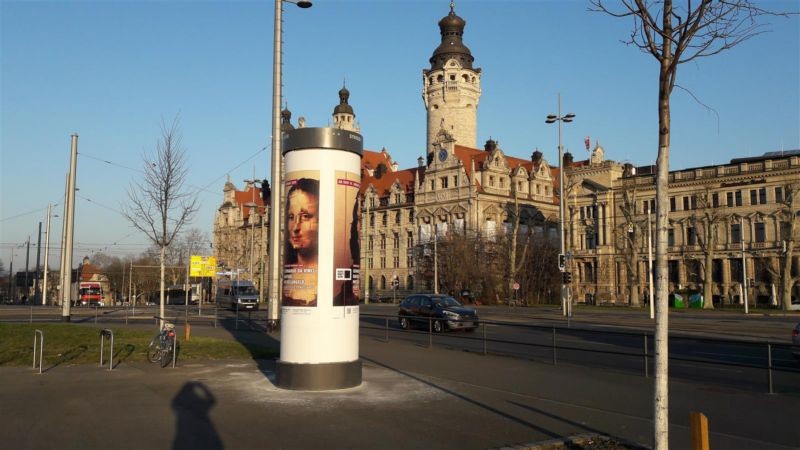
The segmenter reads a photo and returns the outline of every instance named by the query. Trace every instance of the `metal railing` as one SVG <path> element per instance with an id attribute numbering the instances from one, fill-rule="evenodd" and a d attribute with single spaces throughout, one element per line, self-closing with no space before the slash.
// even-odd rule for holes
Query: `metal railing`
<path id="1" fill-rule="evenodd" d="M 478 326 L 483 329 L 481 335 L 457 333 L 434 333 L 433 322 L 459 322 L 437 318 L 416 318 L 420 330 L 396 328 L 389 328 L 390 319 L 396 321 L 397 317 L 375 314 L 361 314 L 362 330 L 373 328 L 363 323 L 378 319 L 382 326 L 383 341 L 389 343 L 390 331 L 408 336 L 427 334 L 427 348 L 433 348 L 435 335 L 447 340 L 450 347 L 457 347 L 454 341 L 462 341 L 461 349 L 472 350 L 486 355 L 490 354 L 521 357 L 529 359 L 543 359 L 544 355 L 540 352 L 538 358 L 526 351 L 518 352 L 509 351 L 501 346 L 547 350 L 550 355 L 549 360 L 554 366 L 564 359 L 558 357 L 564 352 L 584 353 L 629 359 L 641 359 L 641 373 L 646 377 L 650 377 L 654 351 L 654 336 L 651 332 L 631 331 L 617 331 L 547 325 L 536 325 L 497 321 L 478 321 Z M 765 378 L 765 391 L 771 394 L 775 392 L 774 377 L 776 372 L 798 376 L 796 382 L 800 387 L 800 367 L 776 366 L 773 350 L 777 348 L 788 354 L 793 348 L 792 344 L 768 341 L 751 341 L 670 334 L 670 347 L 704 344 L 710 347 L 719 346 L 731 347 L 728 355 L 697 357 L 686 356 L 690 351 L 670 352 L 669 361 L 677 363 L 686 363 L 702 366 L 725 367 L 763 371 Z M 525 341 L 504 338 L 497 331 L 494 337 L 489 336 L 489 327 L 539 333 L 538 339 Z M 585 346 L 570 344 L 568 340 L 558 341 L 561 335 L 578 339 L 583 335 L 588 336 Z M 607 363 L 608 368 L 626 371 L 637 371 L 634 366 L 626 366 Z M 598 348 L 607 345 L 606 341 L 612 342 L 626 340 L 608 348 Z M 740 361 L 746 357 L 758 359 L 758 363 Z M 619 350 L 620 346 L 631 351 Z M 489 344 L 495 347 L 489 352 Z M 479 346 L 475 341 L 481 341 Z"/>

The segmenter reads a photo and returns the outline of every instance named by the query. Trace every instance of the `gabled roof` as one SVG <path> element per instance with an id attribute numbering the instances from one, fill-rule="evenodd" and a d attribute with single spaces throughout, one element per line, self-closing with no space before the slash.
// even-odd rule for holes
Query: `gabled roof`
<path id="1" fill-rule="evenodd" d="M 256 204 L 259 211 L 263 214 L 265 213 L 264 202 L 261 197 L 261 190 L 251 183 L 246 190 L 242 191 L 236 190 L 234 193 L 234 198 L 237 206 L 242 209 L 242 219 L 248 219 L 251 211 L 251 208 L 244 206 L 252 202 Z"/>
<path id="2" fill-rule="evenodd" d="M 361 193 L 363 194 L 370 185 L 375 189 L 379 197 L 383 197 L 389 195 L 392 185 L 397 181 L 404 193 L 413 193 L 415 190 L 415 176 L 419 177 L 419 182 L 422 183 L 424 179 L 425 167 L 415 167 L 415 168 L 400 170 L 383 174 L 380 179 L 371 176 L 367 173 L 362 173 Z"/>

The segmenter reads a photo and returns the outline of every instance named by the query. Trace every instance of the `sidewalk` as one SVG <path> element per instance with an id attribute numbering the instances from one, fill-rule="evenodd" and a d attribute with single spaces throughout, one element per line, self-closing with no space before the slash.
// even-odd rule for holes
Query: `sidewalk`
<path id="1" fill-rule="evenodd" d="M 479 355 L 394 341 L 389 343 L 361 337 L 364 383 L 357 388 L 331 392 L 300 392 L 277 389 L 274 385 L 274 361 L 214 361 L 181 364 L 176 370 L 145 363 L 123 363 L 112 371 L 95 366 L 60 366 L 39 376 L 30 368 L 0 368 L 0 435 L 5 448 L 25 449 L 64 448 L 318 449 L 431 448 L 486 449 L 542 441 L 556 437 L 587 433 L 606 434 L 649 445 L 652 431 L 651 392 L 653 379 L 569 366 L 554 366 L 508 358 Z M 703 411 L 709 418 L 712 449 L 790 449 L 800 442 L 795 420 L 800 401 L 797 396 L 756 394 L 671 382 L 671 448 L 689 448 L 689 411 Z M 192 334 L 234 339 L 228 330 L 194 326 Z M 262 333 L 237 333 L 265 344 L 276 345 L 275 339 Z"/>

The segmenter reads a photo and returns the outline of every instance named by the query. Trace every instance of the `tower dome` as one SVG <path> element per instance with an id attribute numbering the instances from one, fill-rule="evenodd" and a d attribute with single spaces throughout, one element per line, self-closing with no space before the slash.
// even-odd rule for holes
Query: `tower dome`
<path id="1" fill-rule="evenodd" d="M 350 93 L 344 85 L 339 92 L 340 103 L 334 108 L 333 115 L 342 113 L 349 114 L 355 116 L 352 106 L 348 104 Z"/>
<path id="2" fill-rule="evenodd" d="M 440 20 L 438 24 L 440 29 L 441 39 L 440 45 L 434 50 L 433 54 L 429 60 L 431 64 L 431 70 L 439 69 L 443 68 L 447 60 L 454 59 L 458 60 L 463 68 L 472 69 L 472 65 L 474 58 L 471 54 L 470 50 L 464 44 L 462 40 L 463 33 L 466 23 L 466 21 L 454 13 L 454 2 L 451 1 L 449 14 Z"/>

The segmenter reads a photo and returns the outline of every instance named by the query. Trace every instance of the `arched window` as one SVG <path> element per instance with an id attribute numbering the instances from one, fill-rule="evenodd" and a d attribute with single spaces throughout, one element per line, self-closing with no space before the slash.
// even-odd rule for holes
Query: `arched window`
<path id="1" fill-rule="evenodd" d="M 412 275 L 408 275 L 406 285 L 406 289 L 414 289 L 414 280 Z"/>
<path id="2" fill-rule="evenodd" d="M 382 275 L 380 279 L 380 289 L 385 290 L 386 288 L 386 280 L 385 276 Z"/>

